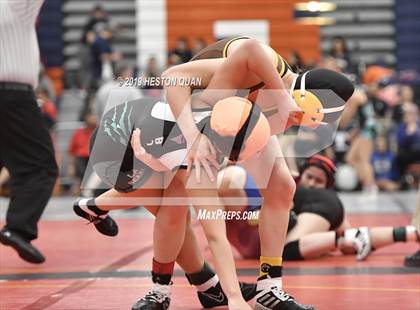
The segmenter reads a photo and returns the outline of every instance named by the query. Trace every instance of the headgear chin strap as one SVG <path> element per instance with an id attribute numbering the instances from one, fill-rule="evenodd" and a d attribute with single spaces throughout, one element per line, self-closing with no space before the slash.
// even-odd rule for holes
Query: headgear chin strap
<path id="1" fill-rule="evenodd" d="M 297 104 L 303 111 L 303 116 L 301 120 L 301 125 L 316 128 L 320 125 L 326 125 L 329 123 L 323 122 L 324 116 L 325 114 L 339 112 L 344 109 L 344 105 L 336 107 L 330 108 L 324 108 L 322 103 L 320 99 L 314 94 L 310 91 L 306 89 L 306 77 L 310 70 L 302 75 L 300 83 L 300 90 L 295 90 L 296 83 L 299 76 L 295 78 L 292 84 L 290 91 L 291 96 L 293 97 Z"/>

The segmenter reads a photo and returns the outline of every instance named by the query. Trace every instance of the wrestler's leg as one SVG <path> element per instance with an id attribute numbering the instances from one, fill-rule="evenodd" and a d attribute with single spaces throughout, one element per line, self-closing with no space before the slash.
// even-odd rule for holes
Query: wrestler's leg
<path id="1" fill-rule="evenodd" d="M 259 220 L 262 256 L 277 257 L 281 257 L 286 236 L 290 209 L 292 206 L 292 201 L 296 186 L 284 159 L 276 137 L 272 137 L 261 154 L 258 154 L 242 164 L 247 171 L 253 178 L 259 188 L 264 200 L 263 206 L 260 213 Z"/>
<path id="2" fill-rule="evenodd" d="M 163 205 L 158 209 L 154 226 L 154 254 L 155 260 L 162 263 L 175 262 L 178 255 L 184 242 L 184 238 L 186 229 L 188 209 L 188 205 Z M 164 189 L 162 199 L 182 196 L 182 185 L 174 178 L 168 188 Z"/>
<path id="3" fill-rule="evenodd" d="M 277 138 L 273 136 L 260 154 L 257 154 L 242 164 L 255 182 L 264 200 L 259 216 L 259 231 L 261 243 L 260 272 L 260 276 L 257 283 L 257 290 L 261 292 L 257 297 L 257 304 L 261 303 L 268 296 L 272 294 L 271 290 L 282 289 L 282 257 L 287 231 L 289 216 L 296 185 L 288 169 L 279 146 Z M 283 302 L 279 298 L 279 302 Z"/>
<path id="4" fill-rule="evenodd" d="M 222 288 L 228 299 L 228 304 L 230 309 L 250 309 L 243 298 L 237 277 L 236 272 L 235 264 L 231 247 L 226 235 L 226 230 L 225 221 L 222 217 L 209 220 L 203 219 L 200 222 L 206 235 L 214 260 L 217 274 L 219 277 Z M 216 202 L 212 205 L 198 204 L 195 205 L 196 212 L 199 214 L 200 210 L 208 212 L 215 211 L 223 207 L 219 201 L 215 182 L 211 183 L 207 176 L 203 177 L 200 184 L 197 184 L 194 177 L 188 177 L 185 170 L 178 170 L 177 177 L 184 182 L 188 196 L 194 201 L 199 201 L 204 197 Z"/>
<path id="5" fill-rule="evenodd" d="M 317 232 L 325 232 L 329 230 L 331 225 L 325 218 L 317 214 L 308 212 L 304 212 L 297 215 L 297 222 L 295 226 L 289 232 L 287 236 L 286 242 L 290 242 L 296 240 L 297 240 L 306 235 Z"/>

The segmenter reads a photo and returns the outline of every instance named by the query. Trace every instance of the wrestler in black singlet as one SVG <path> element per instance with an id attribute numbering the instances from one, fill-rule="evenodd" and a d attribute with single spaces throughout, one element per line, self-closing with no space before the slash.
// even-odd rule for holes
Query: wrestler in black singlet
<path id="1" fill-rule="evenodd" d="M 142 145 L 148 153 L 171 169 L 184 166 L 184 160 L 187 154 L 187 148 L 186 141 L 167 103 L 153 98 L 143 98 L 118 105 L 107 112 L 103 117 L 99 127 L 92 137 L 90 145 L 91 151 L 90 164 L 103 182 L 119 191 L 130 192 L 145 183 L 152 173 L 152 169 L 136 158 L 130 143 L 131 137 L 135 128 L 140 128 Z M 214 135 L 210 128 L 209 123 L 211 112 L 210 108 L 193 109 L 193 116 L 199 130 L 208 136 Z"/>

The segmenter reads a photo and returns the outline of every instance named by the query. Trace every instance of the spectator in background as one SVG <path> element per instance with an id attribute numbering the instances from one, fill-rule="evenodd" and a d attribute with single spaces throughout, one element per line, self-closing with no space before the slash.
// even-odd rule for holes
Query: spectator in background
<path id="1" fill-rule="evenodd" d="M 107 13 L 102 7 L 101 5 L 97 4 L 92 9 L 90 13 L 88 21 L 84 26 L 82 31 L 82 35 L 81 42 L 84 44 L 89 43 L 91 36 L 89 33 L 93 32 L 94 28 L 97 23 L 108 23 L 109 19 Z"/>
<path id="2" fill-rule="evenodd" d="M 182 60 L 180 56 L 172 53 L 173 54 L 169 54 L 167 62 L 168 66 L 168 68 L 173 66 L 178 65 L 182 63 Z"/>
<path id="3" fill-rule="evenodd" d="M 397 182 L 397 173 L 395 167 L 395 157 L 393 153 L 389 150 L 387 141 L 386 137 L 381 135 L 375 139 L 375 149 L 372 155 L 371 160 L 374 172 L 376 184 L 380 190 L 390 191 L 394 191 L 398 190 L 399 186 Z"/>
<path id="4" fill-rule="evenodd" d="M 414 163 L 420 163 L 420 128 L 419 111 L 417 106 L 413 103 L 409 103 L 404 106 L 403 111 L 403 122 L 398 126 L 397 130 L 398 154 L 397 160 L 399 167 L 401 175 L 404 175 L 408 166 Z"/>
<path id="5" fill-rule="evenodd" d="M 339 36 L 335 36 L 337 37 L 334 37 L 332 42 L 332 46 L 329 53 L 329 56 L 335 59 L 335 60 L 343 70 L 343 72 L 352 72 L 352 67 L 351 58 L 346 42 L 343 37 Z"/>
<path id="6" fill-rule="evenodd" d="M 343 63 L 338 61 L 334 58 L 330 56 L 329 56 L 325 58 L 321 61 L 320 67 L 324 68 L 338 72 L 343 73 L 344 71 Z"/>
<path id="7" fill-rule="evenodd" d="M 105 23 L 99 23 L 95 25 L 95 38 L 92 44 L 91 52 L 93 61 L 92 66 L 94 81 L 94 87 L 99 85 L 97 83 L 101 81 L 106 81 L 112 79 L 113 75 L 112 68 L 112 63 L 121 59 L 121 54 L 113 51 L 112 42 L 111 44 L 112 36 L 112 31 L 110 27 Z"/>
<path id="8" fill-rule="evenodd" d="M 57 109 L 55 105 L 51 99 L 50 100 L 49 89 L 44 85 L 39 85 L 36 92 L 38 104 L 40 106 L 45 123 L 50 133 L 52 132 L 54 126 L 55 126 L 57 119 Z"/>
<path id="9" fill-rule="evenodd" d="M 366 93 L 363 89 L 357 89 L 347 104 L 340 123 L 341 128 L 348 128 L 353 120 L 357 122 L 357 131 L 353 133 L 353 136 L 351 140 L 350 147 L 345 159 L 347 163 L 354 167 L 356 170 L 365 192 L 374 196 L 377 192 L 377 188 L 374 177 L 373 168 L 371 164 L 371 157 L 373 150 L 373 141 L 375 137 L 377 129 L 377 124 L 373 107 Z"/>
<path id="10" fill-rule="evenodd" d="M 392 121 L 397 124 L 401 123 L 403 120 L 403 109 L 405 105 L 409 104 L 414 102 L 414 93 L 412 87 L 408 85 L 401 85 L 400 88 L 400 101 L 393 107 L 392 114 Z"/>
<path id="11" fill-rule="evenodd" d="M 39 76 L 39 84 L 38 89 L 42 89 L 45 93 L 47 97 L 52 103 L 56 104 L 56 94 L 53 83 L 47 74 L 43 65 L 41 65 Z"/>
<path id="12" fill-rule="evenodd" d="M 92 75 L 85 99 L 83 108 L 81 112 L 81 119 L 83 119 L 83 115 L 89 111 L 89 107 L 93 96 L 99 88 L 101 84 L 113 79 L 113 64 L 121 59 L 121 54 L 113 51 L 111 42 L 113 34 L 109 25 L 105 23 L 97 23 L 95 26 L 95 32 L 93 41 L 91 47 L 91 56 L 92 60 L 90 70 Z"/>
<path id="13" fill-rule="evenodd" d="M 109 20 L 108 16 L 106 12 L 100 5 L 95 5 L 92 9 L 89 15 L 89 18 L 87 22 L 84 26 L 82 32 L 80 49 L 78 55 L 80 62 L 80 74 L 79 78 L 80 86 L 83 90 L 88 91 L 90 87 L 93 82 L 93 74 L 91 69 L 93 61 L 92 56 L 92 45 L 95 39 L 95 33 L 94 29 L 96 24 L 100 23 L 104 23 L 108 24 Z"/>
<path id="14" fill-rule="evenodd" d="M 91 109 L 94 115 L 100 120 L 105 112 L 117 105 L 129 101 L 141 98 L 143 97 L 141 90 L 135 87 L 131 86 L 128 80 L 133 77 L 133 70 L 126 62 L 118 62 L 115 67 L 115 80 L 111 80 L 105 83 L 101 86 L 96 94 L 91 106 Z"/>
<path id="15" fill-rule="evenodd" d="M 97 126 L 97 119 L 95 115 L 88 113 L 84 116 L 85 126 L 76 130 L 72 136 L 68 151 L 68 174 L 75 178 L 75 184 L 76 184 L 74 188 L 78 190 L 80 188 L 80 184 L 85 172 L 88 163 L 89 155 L 89 143 L 92 135 Z"/>
<path id="16" fill-rule="evenodd" d="M 173 54 L 174 54 L 178 55 L 181 59 L 182 63 L 185 63 L 189 61 L 192 57 L 192 52 L 189 47 L 189 44 L 187 38 L 183 37 L 179 37 L 181 38 L 178 38 L 175 44 L 175 48 L 170 51 L 169 56 L 169 57 Z"/>
<path id="17" fill-rule="evenodd" d="M 290 65 L 293 72 L 298 73 L 305 71 L 305 65 L 300 55 L 297 51 L 293 51 L 289 54 L 288 61 L 289 65 Z"/>
<path id="18" fill-rule="evenodd" d="M 158 78 L 162 75 L 162 71 L 155 56 L 151 56 L 148 60 L 145 70 L 142 77 L 146 81 L 151 81 L 150 78 Z M 151 85 L 147 83 L 143 83 L 142 89 L 145 91 L 146 96 L 157 97 L 159 97 L 161 93 L 158 89 L 162 89 L 162 86 L 156 85 Z"/>
<path id="19" fill-rule="evenodd" d="M 195 40 L 194 38 L 194 43 L 191 51 L 193 56 L 206 47 L 207 45 L 206 41 L 202 38 L 196 38 Z"/>

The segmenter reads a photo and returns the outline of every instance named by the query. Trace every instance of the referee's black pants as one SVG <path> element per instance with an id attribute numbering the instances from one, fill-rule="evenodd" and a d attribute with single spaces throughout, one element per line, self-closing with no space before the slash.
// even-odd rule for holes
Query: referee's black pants
<path id="1" fill-rule="evenodd" d="M 29 241 L 37 238 L 38 233 L 37 224 L 43 212 L 50 197 L 58 174 L 58 170 L 51 138 L 44 121 L 33 92 L 29 91 L 0 90 L 0 164 L 8 169 L 11 177 L 10 182 L 10 202 L 7 214 L 5 227 L 17 233 Z"/>

